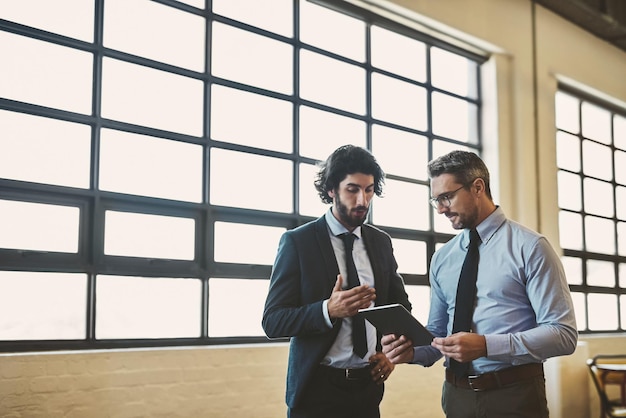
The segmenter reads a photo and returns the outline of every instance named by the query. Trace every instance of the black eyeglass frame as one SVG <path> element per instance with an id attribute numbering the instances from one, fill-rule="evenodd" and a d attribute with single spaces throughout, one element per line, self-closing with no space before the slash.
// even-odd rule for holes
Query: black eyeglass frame
<path id="1" fill-rule="evenodd" d="M 462 185 L 458 188 L 452 191 L 444 193 L 436 197 L 429 198 L 429 202 L 433 208 L 437 210 L 440 205 L 447 209 L 451 206 L 452 202 L 451 201 L 460 190 L 469 186 L 477 179 L 475 179 L 470 182 Z"/>

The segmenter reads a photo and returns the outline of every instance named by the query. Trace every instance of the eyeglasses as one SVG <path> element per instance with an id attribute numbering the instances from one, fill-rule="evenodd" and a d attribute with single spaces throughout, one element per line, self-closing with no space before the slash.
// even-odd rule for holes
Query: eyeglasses
<path id="1" fill-rule="evenodd" d="M 431 205 L 434 209 L 438 209 L 441 204 L 445 208 L 449 208 L 451 205 L 451 199 L 453 199 L 457 192 L 468 185 L 463 185 L 457 189 L 439 196 L 437 197 L 430 198 L 429 201 Z"/>

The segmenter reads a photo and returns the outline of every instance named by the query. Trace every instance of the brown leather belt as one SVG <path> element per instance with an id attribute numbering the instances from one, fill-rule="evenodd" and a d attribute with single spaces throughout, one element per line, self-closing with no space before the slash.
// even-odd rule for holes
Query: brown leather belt
<path id="1" fill-rule="evenodd" d="M 501 388 L 525 380 L 544 375 L 543 367 L 543 363 L 531 363 L 523 365 L 510 367 L 508 368 L 473 376 L 459 377 L 446 368 L 446 381 L 456 387 L 464 389 L 470 389 L 477 392 L 482 391 L 486 391 Z"/>

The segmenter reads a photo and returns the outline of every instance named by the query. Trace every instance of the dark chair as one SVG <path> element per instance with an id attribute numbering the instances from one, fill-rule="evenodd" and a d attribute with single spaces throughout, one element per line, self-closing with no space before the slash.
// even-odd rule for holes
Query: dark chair
<path id="1" fill-rule="evenodd" d="M 600 418 L 626 418 L 626 407 L 625 403 L 626 389 L 626 355 L 597 355 L 587 361 L 587 365 L 600 399 Z M 616 397 L 607 392 L 607 385 L 618 385 L 620 396 Z"/>

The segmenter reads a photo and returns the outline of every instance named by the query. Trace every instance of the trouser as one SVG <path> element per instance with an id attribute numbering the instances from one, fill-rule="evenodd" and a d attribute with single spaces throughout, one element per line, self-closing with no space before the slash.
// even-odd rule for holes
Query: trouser
<path id="1" fill-rule="evenodd" d="M 442 393 L 442 406 L 447 418 L 545 418 L 549 417 L 545 387 L 545 380 L 543 376 L 538 376 L 522 381 L 498 389 L 477 392 L 470 389 L 456 387 L 448 382 L 444 382 Z"/>
<path id="2" fill-rule="evenodd" d="M 384 391 L 384 385 L 376 385 L 369 375 L 369 371 L 365 371 L 360 378 L 348 380 L 342 369 L 332 369 L 328 367 L 320 366 L 315 371 L 297 408 L 288 409 L 288 418 L 380 418 L 379 405 L 382 400 Z"/>

